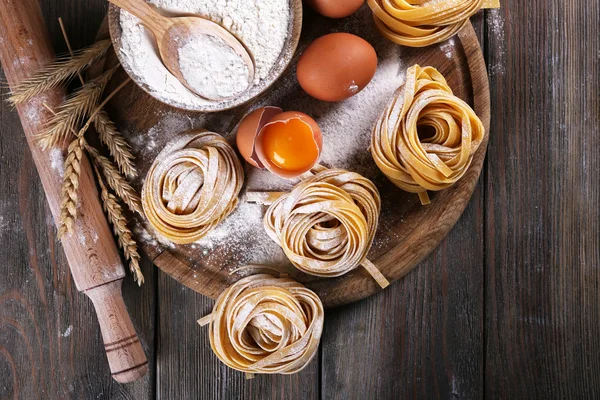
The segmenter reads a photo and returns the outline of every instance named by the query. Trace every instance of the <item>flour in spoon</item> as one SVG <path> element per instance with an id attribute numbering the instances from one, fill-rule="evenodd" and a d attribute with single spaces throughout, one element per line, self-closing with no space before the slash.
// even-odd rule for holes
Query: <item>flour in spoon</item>
<path id="1" fill-rule="evenodd" d="M 210 99 L 226 98 L 231 97 L 247 89 L 249 82 L 249 69 L 243 58 L 221 38 L 215 36 L 202 34 L 189 41 L 178 50 L 180 70 L 187 84 L 195 93 Z"/>
<path id="2" fill-rule="evenodd" d="M 254 58 L 255 64 L 255 84 L 267 78 L 278 61 L 288 35 L 288 27 L 291 19 L 290 0 L 150 0 L 149 2 L 159 8 L 163 14 L 173 16 L 195 14 L 219 24 L 236 36 L 246 47 Z M 166 68 L 159 57 L 154 39 L 149 31 L 144 28 L 140 20 L 123 10 L 120 15 L 120 23 L 122 31 L 120 57 L 123 62 L 145 88 L 157 98 L 172 105 L 183 107 L 201 107 L 216 103 L 197 96 L 189 90 L 174 76 Z M 219 78 L 219 84 L 228 84 L 225 79 Z"/>

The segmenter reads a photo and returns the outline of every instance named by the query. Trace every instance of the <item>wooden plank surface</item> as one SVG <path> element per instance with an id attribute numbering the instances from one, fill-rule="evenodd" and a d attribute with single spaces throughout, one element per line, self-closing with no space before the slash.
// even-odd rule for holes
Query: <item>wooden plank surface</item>
<path id="1" fill-rule="evenodd" d="M 597 2 L 546 0 L 503 0 L 501 11 L 486 11 L 484 35 L 491 80 L 493 119 L 486 171 L 465 214 L 439 249 L 411 274 L 384 293 L 350 306 L 328 313 L 320 360 L 295 377 L 261 377 L 251 381 L 219 364 L 209 348 L 206 333 L 194 321 L 208 311 L 212 302 L 188 290 L 145 263 L 146 285 L 139 291 L 129 279 L 124 286 L 125 300 L 152 366 L 150 374 L 139 384 L 120 386 L 110 378 L 92 305 L 73 286 L 16 114 L 3 102 L 0 106 L 0 319 L 0 398 L 73 398 L 77 399 L 100 398 L 380 398 L 593 398 L 600 390 L 600 308 L 599 277 L 600 253 L 599 103 L 598 98 L 600 7 Z M 91 42 L 105 10 L 104 0 L 43 0 L 43 9 L 57 48 L 64 50 L 55 18 L 64 17 L 76 48 Z"/>
<path id="2" fill-rule="evenodd" d="M 207 327 L 201 328 L 196 321 L 211 312 L 214 301 L 195 292 L 179 283 L 161 271 L 158 281 L 159 301 L 158 344 L 157 397 L 163 399 L 272 399 L 319 399 L 319 360 L 315 359 L 312 363 L 299 373 L 294 375 L 257 376 L 250 380 L 245 379 L 244 374 L 230 369 L 222 364 L 213 353 L 210 347 Z"/>
<path id="3" fill-rule="evenodd" d="M 322 344 L 322 391 L 324 399 L 354 399 L 457 398 L 474 399 L 483 397 L 483 304 L 484 216 L 483 179 L 482 175 L 468 206 L 458 223 L 435 251 L 414 270 L 381 294 L 326 314 L 325 334 Z M 481 12 L 471 20 L 481 39 L 483 16 Z"/>
<path id="4" fill-rule="evenodd" d="M 56 240 L 54 225 L 17 114 L 2 100 L 0 124 L 1 193 L 0 208 L 0 253 L 2 260 L 0 267 L 0 397 L 24 399 L 47 398 L 142 398 L 152 395 L 154 379 L 153 370 L 143 381 L 127 386 L 119 385 L 111 378 L 94 309 L 88 298 L 77 292 L 62 250 Z M 57 17 L 62 15 L 69 29 L 74 46 L 79 47 L 91 41 L 105 12 L 103 3 L 96 1 L 57 1 L 43 3 L 45 16 L 59 51 L 65 51 L 65 45 L 60 39 Z M 145 266 L 148 284 L 143 290 L 135 290 L 130 279 L 123 287 L 126 302 L 143 345 L 153 364 L 154 332 L 154 270 L 146 261 Z M 84 14 L 88 24 L 80 23 Z M 6 96 L 6 89 L 2 88 L 2 98 Z"/>
<path id="5" fill-rule="evenodd" d="M 599 129 L 600 103 L 598 99 L 600 5 L 598 1 L 537 0 L 528 2 L 507 0 L 500 11 L 488 11 L 487 28 L 487 49 L 491 73 L 493 133 L 488 154 L 488 175 L 486 192 L 486 398 L 596 398 L 600 392 L 600 294 L 599 289 L 600 267 L 600 138 Z"/>

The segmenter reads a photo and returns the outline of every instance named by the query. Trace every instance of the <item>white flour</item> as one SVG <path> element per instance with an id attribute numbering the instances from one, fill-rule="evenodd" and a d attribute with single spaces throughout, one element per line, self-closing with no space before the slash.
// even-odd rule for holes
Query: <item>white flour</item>
<path id="1" fill-rule="evenodd" d="M 50 150 L 49 155 L 50 153 L 51 166 L 55 171 L 59 173 L 60 177 L 64 177 L 64 159 L 62 151 L 63 150 L 58 147 L 54 147 Z"/>
<path id="2" fill-rule="evenodd" d="M 208 35 L 200 35 L 179 48 L 179 62 L 181 72 L 189 87 L 203 96 L 211 99 L 220 98 L 228 98 L 245 90 L 249 83 L 249 69 L 242 57 L 235 52 L 223 39 Z"/>
<path id="3" fill-rule="evenodd" d="M 255 84 L 266 78 L 279 57 L 287 37 L 290 14 L 289 0 L 151 0 L 150 3 L 154 4 L 170 15 L 177 15 L 193 13 L 202 16 L 222 25 L 241 40 L 247 47 L 254 57 L 256 65 Z M 121 57 L 135 75 L 139 77 L 148 90 L 156 97 L 166 102 L 183 107 L 188 106 L 198 107 L 213 103 L 195 95 L 191 92 L 165 68 L 155 48 L 155 40 L 141 25 L 139 20 L 123 10 L 120 19 L 122 34 Z"/>

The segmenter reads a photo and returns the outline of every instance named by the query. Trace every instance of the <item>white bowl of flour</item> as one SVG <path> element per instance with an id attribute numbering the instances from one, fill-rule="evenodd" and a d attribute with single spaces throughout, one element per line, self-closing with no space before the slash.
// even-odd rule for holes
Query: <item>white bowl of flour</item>
<path id="1" fill-rule="evenodd" d="M 270 87 L 286 69 L 292 59 L 298 43 L 302 22 L 302 0 L 148 0 L 167 16 L 198 15 L 216 22 L 234 34 L 246 47 L 254 58 L 256 68 L 254 81 L 247 90 L 234 98 L 218 101 L 214 101 L 202 98 L 189 91 L 178 79 L 169 72 L 160 59 L 152 34 L 143 27 L 138 19 L 127 12 L 111 5 L 109 11 L 109 19 L 110 31 L 116 53 L 122 66 L 136 84 L 151 96 L 168 105 L 185 110 L 204 112 L 215 112 L 230 109 L 243 104 L 258 96 Z M 194 64 L 187 65 L 188 70 L 195 68 L 214 68 L 220 64 L 215 60 L 198 62 L 197 56 Z M 214 84 L 227 86 L 233 77 L 225 73 L 221 76 L 215 75 L 211 80 Z"/>

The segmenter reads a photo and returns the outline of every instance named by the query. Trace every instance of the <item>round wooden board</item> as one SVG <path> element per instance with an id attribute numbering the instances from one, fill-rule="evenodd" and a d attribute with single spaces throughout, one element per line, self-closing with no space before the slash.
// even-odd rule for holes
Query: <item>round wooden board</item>
<path id="1" fill-rule="evenodd" d="M 469 201 L 481 171 L 487 148 L 487 136 L 466 175 L 453 188 L 437 193 L 430 193 L 432 204 L 421 206 L 416 195 L 403 192 L 381 176 L 374 179 L 382 195 L 382 216 L 376 245 L 372 248 L 369 258 L 391 282 L 403 277 L 435 249 L 456 223 Z M 179 133 L 203 127 L 219 133 L 230 133 L 239 121 L 254 105 L 250 104 L 226 112 L 204 115 L 175 109 L 160 103 L 131 83 L 108 104 L 108 110 L 118 127 L 130 141 L 138 158 L 137 165 L 140 176 L 133 186 L 140 190 L 145 175 L 158 153 L 169 140 Z M 215 298 L 227 287 L 244 275 L 229 272 L 243 265 L 245 248 L 213 248 L 207 258 L 207 249 L 200 246 L 179 246 L 163 244 L 153 238 L 141 218 L 136 223 L 135 234 L 144 250 L 159 268 L 179 282 L 204 295 Z M 456 94 L 473 106 L 488 132 L 490 121 L 490 104 L 488 78 L 480 44 L 470 23 L 457 36 L 446 43 L 421 49 L 401 48 L 399 68 L 416 64 L 433 66 L 443 74 Z M 347 304 L 375 294 L 381 289 L 362 267 L 344 276 L 332 279 L 322 279 L 303 274 L 292 268 L 284 267 L 285 272 L 315 291 L 321 298 L 326 308 Z M 295 61 L 306 45 L 316 38 L 332 31 L 345 31 L 348 21 L 327 19 L 305 9 L 303 30 Z M 277 84 L 294 79 L 294 68 L 289 68 Z M 365 5 L 356 18 L 371 20 Z M 112 54 L 106 61 L 105 67 L 118 62 Z M 112 84 L 117 84 L 127 76 L 121 71 Z M 257 237 L 264 236 L 265 241 L 270 240 L 264 231 L 256 231 Z M 105 25 L 99 36 L 107 36 Z M 323 135 L 327 144 L 327 132 Z M 288 98 L 286 103 L 294 103 Z"/>

